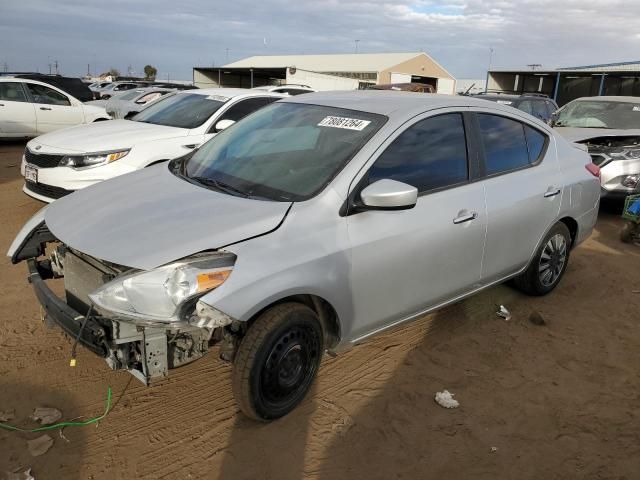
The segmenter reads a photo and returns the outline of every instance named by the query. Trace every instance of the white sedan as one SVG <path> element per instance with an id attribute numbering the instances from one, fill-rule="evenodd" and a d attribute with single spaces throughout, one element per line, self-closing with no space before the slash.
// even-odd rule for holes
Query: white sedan
<path id="1" fill-rule="evenodd" d="M 178 92 L 168 95 L 149 106 L 130 120 L 116 120 L 72 128 L 38 137 L 27 144 L 20 171 L 25 178 L 23 190 L 27 195 L 42 201 L 49 202 L 90 185 L 161 162 L 182 156 L 197 148 L 220 131 L 249 114 L 285 96 L 275 93 L 242 89 L 202 89 Z"/>
<path id="2" fill-rule="evenodd" d="M 104 108 L 85 104 L 55 86 L 26 78 L 0 78 L 0 138 L 27 138 L 34 137 L 63 128 L 110 119 Z"/>

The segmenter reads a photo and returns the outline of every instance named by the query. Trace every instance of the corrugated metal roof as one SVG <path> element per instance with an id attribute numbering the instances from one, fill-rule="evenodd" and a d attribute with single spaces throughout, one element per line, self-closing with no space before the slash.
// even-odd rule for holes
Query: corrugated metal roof
<path id="1" fill-rule="evenodd" d="M 568 70 L 598 71 L 635 71 L 640 70 L 640 61 L 630 61 L 628 62 L 621 62 L 602 64 L 598 64 L 582 66 L 561 68 L 556 69 L 561 71 Z"/>
<path id="2" fill-rule="evenodd" d="M 351 54 L 295 55 L 267 56 L 253 56 L 226 65 L 223 67 L 250 68 L 284 68 L 293 66 L 301 69 L 322 72 L 379 72 L 422 55 L 433 61 L 425 52 L 411 52 L 409 53 L 373 53 Z"/>

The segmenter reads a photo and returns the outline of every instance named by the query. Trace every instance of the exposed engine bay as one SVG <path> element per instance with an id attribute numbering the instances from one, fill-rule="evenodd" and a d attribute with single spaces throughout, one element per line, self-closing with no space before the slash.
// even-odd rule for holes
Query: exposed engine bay
<path id="1" fill-rule="evenodd" d="M 640 136 L 601 136 L 575 142 L 585 145 L 592 158 L 593 163 L 601 167 L 614 160 L 621 159 L 636 159 L 640 158 Z"/>
<path id="2" fill-rule="evenodd" d="M 36 268 L 39 282 L 51 278 L 62 278 L 64 282 L 66 303 L 73 311 L 79 314 L 75 319 L 78 324 L 82 323 L 77 338 L 82 337 L 82 343 L 96 353 L 104 357 L 109 367 L 115 370 L 127 370 L 145 384 L 168 376 L 168 370 L 187 364 L 202 357 L 213 344 L 220 343 L 220 355 L 222 359 L 232 361 L 242 325 L 227 317 L 223 318 L 194 303 L 190 318 L 178 324 L 167 325 L 150 322 L 142 322 L 106 317 L 91 302 L 89 294 L 118 276 L 135 270 L 96 259 L 58 243 L 47 260 L 31 260 Z M 76 337 L 75 331 L 60 325 L 72 337 Z M 57 323 L 47 313 L 48 323 Z"/>

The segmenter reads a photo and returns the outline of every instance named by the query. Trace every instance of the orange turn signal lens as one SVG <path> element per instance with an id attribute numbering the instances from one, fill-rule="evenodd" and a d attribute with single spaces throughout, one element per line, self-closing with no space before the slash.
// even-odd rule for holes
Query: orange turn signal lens
<path id="1" fill-rule="evenodd" d="M 223 283 L 227 279 L 231 272 L 231 270 L 227 270 L 223 271 L 219 271 L 203 273 L 197 275 L 197 283 L 198 287 L 197 291 L 200 292 L 210 290 L 217 287 Z"/>

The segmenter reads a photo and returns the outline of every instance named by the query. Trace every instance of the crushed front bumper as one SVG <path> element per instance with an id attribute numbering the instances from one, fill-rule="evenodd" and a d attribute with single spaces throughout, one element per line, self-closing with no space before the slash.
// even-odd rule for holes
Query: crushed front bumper
<path id="1" fill-rule="evenodd" d="M 56 295 L 46 284 L 41 275 L 37 265 L 36 260 L 32 258 L 28 260 L 29 280 L 33 287 L 37 298 L 45 312 L 45 318 L 59 326 L 66 333 L 75 339 L 80 331 L 84 316 L 70 307 Z M 96 354 L 104 358 L 108 356 L 109 350 L 109 346 L 105 329 L 94 320 L 89 319 L 86 324 L 78 340 L 85 347 Z"/>

